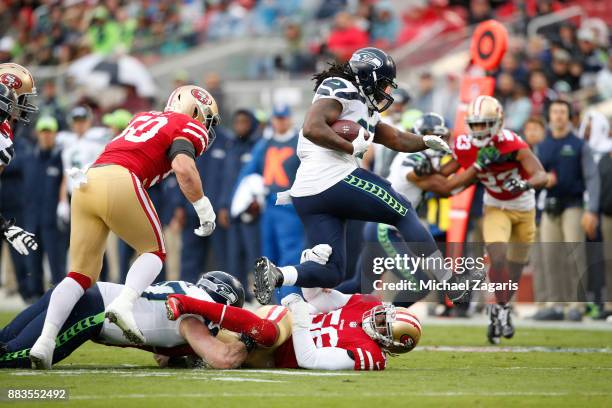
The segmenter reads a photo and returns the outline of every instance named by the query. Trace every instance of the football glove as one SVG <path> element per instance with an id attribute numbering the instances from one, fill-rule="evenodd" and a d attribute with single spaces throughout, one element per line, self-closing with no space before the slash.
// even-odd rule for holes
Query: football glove
<path id="1" fill-rule="evenodd" d="M 301 328 L 308 329 L 310 325 L 312 319 L 310 315 L 309 306 L 299 294 L 293 293 L 286 296 L 281 300 L 281 304 L 292 312 L 292 325 Z"/>
<path id="2" fill-rule="evenodd" d="M 29 255 L 29 250 L 36 251 L 38 246 L 33 234 L 28 232 L 19 227 L 14 225 L 10 225 L 4 231 L 4 235 L 7 240 L 11 245 L 19 254 L 24 255 Z"/>
<path id="3" fill-rule="evenodd" d="M 514 178 L 510 178 L 505 180 L 503 184 L 503 188 L 511 193 L 515 193 L 529 190 L 533 187 L 526 181 L 521 179 Z"/>
<path id="4" fill-rule="evenodd" d="M 200 226 L 193 230 L 195 234 L 201 237 L 205 237 L 212 234 L 216 226 L 215 222 L 216 216 L 212 206 L 209 199 L 205 195 L 202 198 L 192 203 L 200 221 Z"/>
<path id="5" fill-rule="evenodd" d="M 352 155 L 358 158 L 363 158 L 369 147 L 370 143 L 365 139 L 367 135 L 369 139 L 369 133 L 364 127 L 360 128 L 358 136 L 352 141 L 353 147 L 353 153 Z"/>
<path id="6" fill-rule="evenodd" d="M 12 140 L 8 137 L 6 135 L 0 134 L 0 165 L 8 166 L 15 154 Z"/>
<path id="7" fill-rule="evenodd" d="M 499 160 L 500 156 L 501 156 L 499 150 L 494 146 L 489 146 L 479 149 L 476 161 L 473 166 L 479 171 L 481 171 Z"/>
<path id="8" fill-rule="evenodd" d="M 302 252 L 301 256 L 300 263 L 303 263 L 308 261 L 312 261 L 322 265 L 324 265 L 327 263 L 332 252 L 332 246 L 325 244 L 319 244 L 312 248 L 307 249 Z"/>
<path id="9" fill-rule="evenodd" d="M 444 152 L 451 155 L 452 152 L 449 146 L 440 136 L 432 135 L 423 135 L 423 141 L 426 146 L 435 150 Z"/>

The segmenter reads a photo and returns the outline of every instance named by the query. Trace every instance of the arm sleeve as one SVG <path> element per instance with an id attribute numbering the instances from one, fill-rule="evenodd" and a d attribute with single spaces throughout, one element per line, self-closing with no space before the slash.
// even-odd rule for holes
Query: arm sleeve
<path id="1" fill-rule="evenodd" d="M 340 308 L 346 305 L 352 296 L 348 294 L 344 294 L 336 290 L 323 291 L 321 288 L 302 288 L 302 292 L 305 300 L 312 306 L 315 308 L 317 313 L 326 313 Z"/>
<path id="2" fill-rule="evenodd" d="M 355 361 L 351 357 L 348 351 L 342 348 L 332 347 L 317 348 L 308 329 L 295 327 L 293 327 L 292 339 L 296 358 L 299 367 L 309 369 L 336 370 L 345 370 L 354 369 L 355 365 Z"/>
<path id="3" fill-rule="evenodd" d="M 588 196 L 587 209 L 589 212 L 598 213 L 599 209 L 600 193 L 600 178 L 598 170 L 593 158 L 591 150 L 587 143 L 584 143 L 582 151 L 582 170 Z"/>

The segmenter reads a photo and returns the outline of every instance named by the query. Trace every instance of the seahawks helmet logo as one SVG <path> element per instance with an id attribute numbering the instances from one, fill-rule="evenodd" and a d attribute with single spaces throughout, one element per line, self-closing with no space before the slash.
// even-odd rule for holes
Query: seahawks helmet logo
<path id="1" fill-rule="evenodd" d="M 221 296 L 227 300 L 227 304 L 232 304 L 236 303 L 238 299 L 237 295 L 229 285 L 215 278 L 216 283 L 207 279 L 203 279 L 198 282 L 199 285 L 204 286 L 209 290 Z"/>
<path id="2" fill-rule="evenodd" d="M 351 58 L 351 62 L 360 62 L 365 63 L 372 66 L 376 69 L 381 67 L 383 65 L 383 61 L 379 58 L 373 53 L 366 51 L 355 53 Z"/>

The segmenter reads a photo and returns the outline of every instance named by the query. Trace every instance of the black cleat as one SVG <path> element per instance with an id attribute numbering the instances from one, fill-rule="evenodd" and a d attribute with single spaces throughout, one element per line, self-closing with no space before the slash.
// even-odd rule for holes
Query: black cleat
<path id="1" fill-rule="evenodd" d="M 499 317 L 499 312 L 504 308 L 496 304 L 494 304 L 489 306 L 489 311 L 490 323 L 487 329 L 487 337 L 489 342 L 496 345 L 500 343 L 500 338 L 502 334 L 502 326 Z"/>
<path id="2" fill-rule="evenodd" d="M 467 302 L 469 300 L 472 289 L 474 287 L 485 279 L 486 275 L 485 270 L 474 270 L 460 274 L 455 273 L 448 279 L 447 283 L 452 284 L 457 284 L 457 286 L 465 286 L 463 289 L 451 290 L 446 291 L 447 297 L 455 303 Z"/>
<path id="3" fill-rule="evenodd" d="M 272 294 L 275 288 L 281 286 L 283 281 L 283 276 L 280 270 L 266 257 L 262 257 L 256 260 L 254 274 L 255 281 L 254 292 L 256 298 L 259 303 L 263 305 L 266 305 L 270 303 L 272 298 Z"/>
<path id="4" fill-rule="evenodd" d="M 508 339 L 512 338 L 515 332 L 514 327 L 512 323 L 511 313 L 512 309 L 510 305 L 506 305 L 502 306 L 499 306 L 498 315 L 499 322 L 501 327 L 501 335 Z"/>

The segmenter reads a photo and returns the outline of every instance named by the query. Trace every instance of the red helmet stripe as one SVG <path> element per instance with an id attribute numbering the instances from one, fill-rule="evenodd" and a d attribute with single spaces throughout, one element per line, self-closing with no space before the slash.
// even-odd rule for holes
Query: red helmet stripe
<path id="1" fill-rule="evenodd" d="M 397 314 L 396 317 L 396 321 L 399 321 L 407 323 L 411 325 L 416 328 L 420 335 L 421 333 L 421 327 L 419 322 L 412 317 L 412 315 L 406 314 Z"/>

